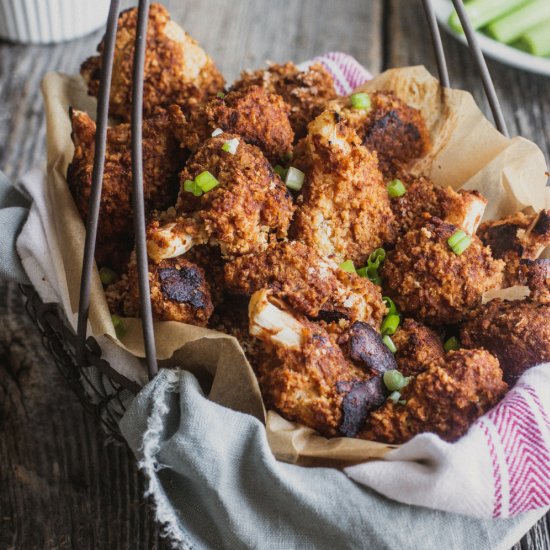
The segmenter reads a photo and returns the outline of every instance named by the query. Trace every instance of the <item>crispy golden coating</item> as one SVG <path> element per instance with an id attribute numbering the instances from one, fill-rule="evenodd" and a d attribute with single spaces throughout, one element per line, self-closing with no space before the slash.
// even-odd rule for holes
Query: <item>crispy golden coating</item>
<path id="1" fill-rule="evenodd" d="M 502 280 L 502 261 L 493 259 L 489 248 L 484 246 L 476 236 L 472 237 L 471 245 L 460 255 L 454 254 L 447 241 L 458 229 L 454 226 L 443 222 L 437 218 L 429 218 L 423 226 L 410 231 L 397 241 L 395 249 L 389 252 L 382 266 L 382 272 L 384 288 L 402 311 L 430 324 L 453 324 L 461 321 L 476 307 L 481 303 L 483 292 L 499 286 Z"/>
<path id="2" fill-rule="evenodd" d="M 233 84 L 231 90 L 241 90 L 254 86 L 259 86 L 268 92 L 280 95 L 290 107 L 290 121 L 297 139 L 305 136 L 307 132 L 307 124 L 323 111 L 327 102 L 336 97 L 333 79 L 329 72 L 319 63 L 314 63 L 306 70 L 301 70 L 290 62 L 282 65 L 272 64 L 266 69 L 242 73 L 240 79 Z"/>
<path id="3" fill-rule="evenodd" d="M 131 143 L 130 124 L 120 124 L 107 130 L 107 146 L 99 217 L 96 259 L 99 264 L 105 264 L 123 271 L 133 245 Z M 161 112 L 143 122 L 143 181 L 146 212 L 166 208 L 174 203 L 178 192 L 178 173 L 185 162 L 173 133 L 174 121 L 166 112 Z M 70 189 L 83 219 L 87 217 L 91 190 L 96 127 L 94 121 L 83 111 L 71 110 L 72 138 L 75 148 L 73 159 L 68 169 L 67 178 Z"/>
<path id="4" fill-rule="evenodd" d="M 150 257 L 156 260 L 185 253 L 193 244 L 208 244 L 220 247 L 223 257 L 230 257 L 260 251 L 267 247 L 271 238 L 285 238 L 294 209 L 291 196 L 280 178 L 272 169 L 269 163 L 257 147 L 247 144 L 235 134 L 222 134 L 205 142 L 190 159 L 180 175 L 181 187 L 176 207 L 177 215 L 171 224 L 162 225 L 155 221 L 150 224 L 148 231 L 148 249 Z M 217 186 L 198 197 L 185 190 L 184 182 L 195 178 L 207 170 L 220 182 Z M 238 139 L 239 143 L 235 154 L 223 151 L 221 146 L 229 139 Z"/>
<path id="5" fill-rule="evenodd" d="M 550 259 L 539 259 L 535 260 L 521 260 L 519 270 L 519 282 L 528 286 L 531 292 L 530 296 L 535 302 L 550 304 Z"/>
<path id="6" fill-rule="evenodd" d="M 358 434 L 359 438 L 384 442 L 393 444 L 404 443 L 421 432 L 433 432 L 446 441 L 454 441 L 465 434 L 471 424 L 495 405 L 503 396 L 507 389 L 507 385 L 502 379 L 502 373 L 497 359 L 485 350 L 459 350 L 446 353 L 445 361 L 439 360 L 432 363 L 429 368 L 414 378 L 401 392 L 405 405 L 388 401 L 380 408 L 370 414 L 363 430 Z"/>
<path id="7" fill-rule="evenodd" d="M 546 246 L 550 245 L 550 210 L 543 210 L 537 214 L 527 215 L 520 212 L 502 219 L 483 223 L 478 230 L 478 235 L 482 242 L 491 248 L 493 257 L 504 260 L 505 264 L 503 287 L 512 286 L 518 283 L 518 273 L 520 260 L 525 259 L 533 260 L 537 259 Z"/>
<path id="8" fill-rule="evenodd" d="M 178 24 L 171 20 L 168 11 L 160 4 L 152 4 L 150 8 L 146 45 L 144 75 L 144 92 L 143 109 L 146 116 L 151 115 L 158 106 L 166 108 L 173 104 L 179 104 L 186 113 L 211 96 L 223 89 L 224 80 L 211 59 L 200 47 L 195 40 L 185 33 Z M 132 77 L 137 8 L 133 8 L 122 12 L 119 16 L 114 56 L 114 60 L 110 98 L 110 115 L 125 121 L 130 121 L 132 100 Z M 101 66 L 101 56 L 104 45 L 102 40 L 97 48 L 99 55 L 91 57 L 82 64 L 81 73 L 88 86 L 88 94 L 97 97 L 99 90 L 99 81 Z"/>
<path id="9" fill-rule="evenodd" d="M 210 289 L 202 269 L 182 257 L 164 260 L 157 264 L 149 264 L 149 279 L 152 310 L 154 319 L 161 321 L 176 321 L 205 327 L 213 311 Z M 135 256 L 132 254 L 127 273 L 118 281 L 106 289 L 106 295 L 111 312 L 131 317 L 140 317 L 139 287 Z"/>
<path id="10" fill-rule="evenodd" d="M 263 342 L 264 348 L 258 359 L 258 378 L 266 406 L 275 409 L 289 420 L 298 422 L 315 429 L 325 436 L 336 436 L 339 432 L 354 436 L 370 409 L 381 404 L 386 396 L 381 376 L 374 377 L 365 369 L 359 368 L 346 358 L 338 345 L 334 343 L 323 328 L 304 317 L 287 309 L 285 305 L 273 299 L 265 289 L 254 294 L 249 305 L 250 333 Z M 364 325 L 379 338 L 381 337 L 368 325 Z"/>
<path id="11" fill-rule="evenodd" d="M 225 265 L 225 281 L 228 291 L 249 296 L 263 288 L 270 288 L 275 296 L 283 300 L 299 312 L 312 318 L 318 318 L 328 321 L 365 321 L 378 330 L 382 319 L 386 311 L 379 288 L 367 279 L 344 271 L 322 257 L 316 251 L 299 241 L 275 243 L 262 252 L 239 257 Z"/>
<path id="12" fill-rule="evenodd" d="M 371 252 L 376 248 L 395 239 L 397 228 L 386 188 L 377 165 L 376 155 L 361 146 L 355 132 L 344 123 L 334 111 L 326 111 L 310 124 L 306 143 L 308 157 L 305 181 L 293 224 L 292 236 L 317 250 L 320 254 L 331 258 L 338 263 L 351 259 L 358 266 L 363 265 Z"/>
<path id="13" fill-rule="evenodd" d="M 440 338 L 434 331 L 418 322 L 413 319 L 407 318 L 402 323 L 392 338 L 397 350 L 395 357 L 399 369 L 405 376 L 415 375 L 427 369 L 429 365 L 435 361 L 443 359 L 445 353 Z"/>
<path id="14" fill-rule="evenodd" d="M 498 298 L 489 302 L 478 309 L 474 318 L 464 324 L 461 329 L 461 342 L 467 347 L 482 347 L 490 351 L 499 359 L 504 375 L 504 379 L 510 384 L 514 384 L 524 371 L 533 366 L 550 360 L 550 304 L 538 303 L 530 299 L 511 301 L 503 301 Z"/>
<path id="15" fill-rule="evenodd" d="M 211 136 L 213 131 L 219 128 L 225 132 L 239 135 L 248 143 L 257 146 L 274 165 L 291 153 L 294 136 L 288 117 L 290 109 L 280 96 L 268 92 L 257 86 L 238 91 L 230 92 L 222 98 L 216 97 L 192 112 L 189 119 L 189 129 L 183 137 L 182 143 L 194 151 Z"/>
<path id="16" fill-rule="evenodd" d="M 406 193 L 400 197 L 390 199 L 391 206 L 399 225 L 400 232 L 405 233 L 422 221 L 422 214 L 426 212 L 458 227 L 471 234 L 475 232 L 481 220 L 485 206 L 487 201 L 476 191 L 468 191 L 462 190 L 457 192 L 450 187 L 443 188 L 435 185 L 424 176 L 416 177 L 405 175 L 398 176 L 403 182 L 406 188 Z"/>
<path id="17" fill-rule="evenodd" d="M 370 93 L 371 105 L 369 110 L 356 109 L 351 106 L 349 98 L 342 98 L 330 103 L 329 108 L 337 110 L 359 136 L 364 146 L 377 152 L 381 170 L 387 178 L 402 170 L 413 160 L 424 156 L 428 150 L 430 145 L 429 133 L 424 120 L 420 112 L 402 101 L 389 91 Z"/>

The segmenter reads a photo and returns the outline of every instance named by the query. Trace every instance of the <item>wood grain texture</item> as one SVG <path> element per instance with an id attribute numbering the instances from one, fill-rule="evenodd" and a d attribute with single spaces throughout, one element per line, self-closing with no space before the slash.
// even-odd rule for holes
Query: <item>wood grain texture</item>
<path id="1" fill-rule="evenodd" d="M 130 452 L 122 445 L 106 444 L 99 424 L 85 413 L 75 396 L 70 393 L 41 344 L 38 333 L 24 313 L 18 288 L 4 283 L 0 285 L 0 548 L 26 549 L 59 548 L 104 549 L 166 548 L 143 495 L 144 484 Z M 235 78 L 241 69 L 259 67 L 268 59 L 301 61 L 328 50 L 340 50 L 352 54 L 375 73 L 385 67 L 422 63 L 435 72 L 428 34 L 419 2 L 410 0 L 344 0 L 336 3 L 323 0 L 208 0 L 180 1 L 165 1 L 175 18 L 209 51 L 229 81 Z M 14 179 L 44 160 L 45 130 L 39 82 L 46 71 L 76 72 L 80 62 L 94 51 L 101 32 L 70 43 L 46 47 L 27 47 L 0 43 L 0 169 Z M 550 80 L 489 62 L 511 132 L 521 134 L 538 142 L 549 158 L 550 154 L 550 95 L 545 92 Z M 482 89 L 463 46 L 445 36 L 453 86 L 470 90 L 486 109 Z M 543 519 L 514 549 L 545 550 L 550 546 L 549 525 Z"/>

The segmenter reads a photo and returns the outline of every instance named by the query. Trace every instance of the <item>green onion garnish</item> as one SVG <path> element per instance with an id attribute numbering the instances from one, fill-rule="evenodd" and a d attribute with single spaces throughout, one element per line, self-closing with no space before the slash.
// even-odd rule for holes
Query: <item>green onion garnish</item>
<path id="1" fill-rule="evenodd" d="M 126 332 L 126 328 L 121 318 L 116 315 L 111 315 L 112 322 L 114 327 L 117 338 L 121 339 L 125 334 Z"/>
<path id="2" fill-rule="evenodd" d="M 227 141 L 223 143 L 222 148 L 223 151 L 229 153 L 233 155 L 236 153 L 239 143 L 240 143 L 238 138 L 234 138 L 232 139 Z"/>
<path id="3" fill-rule="evenodd" d="M 400 401 L 401 397 L 401 393 L 398 391 L 393 391 L 388 397 L 387 399 L 395 404 L 396 404 Z"/>
<path id="4" fill-rule="evenodd" d="M 220 128 L 216 128 L 212 133 L 211 136 L 213 137 L 217 137 L 217 136 L 222 134 L 223 132 L 224 131 Z"/>
<path id="5" fill-rule="evenodd" d="M 286 178 L 287 170 L 282 166 L 278 164 L 274 167 L 274 171 L 284 180 Z"/>
<path id="6" fill-rule="evenodd" d="M 460 349 L 460 342 L 456 336 L 453 336 L 446 340 L 443 346 L 445 351 L 457 350 Z"/>
<path id="7" fill-rule="evenodd" d="M 371 99 L 368 93 L 360 92 L 362 93 L 355 93 L 350 96 L 350 101 L 352 108 L 360 110 L 369 110 L 371 107 Z"/>
<path id="8" fill-rule="evenodd" d="M 207 192 L 219 185 L 219 181 L 208 171 L 204 171 L 195 177 L 195 181 L 197 185 L 203 192 Z"/>
<path id="9" fill-rule="evenodd" d="M 400 319 L 399 315 L 395 314 L 388 314 L 384 319 L 381 326 L 381 333 L 384 335 L 393 335 L 396 331 L 400 323 Z"/>
<path id="10" fill-rule="evenodd" d="M 370 255 L 368 259 L 368 263 L 369 267 L 373 267 L 377 269 L 380 265 L 386 258 L 386 251 L 382 248 L 378 248 L 373 251 Z"/>
<path id="11" fill-rule="evenodd" d="M 402 196 L 406 193 L 406 189 L 403 183 L 400 179 L 394 179 L 387 185 L 387 189 L 388 193 L 391 198 L 397 198 Z"/>
<path id="12" fill-rule="evenodd" d="M 371 253 L 367 261 L 367 265 L 361 268 L 357 269 L 357 274 L 368 279 L 375 284 L 380 285 L 382 282 L 382 278 L 378 272 L 378 269 L 380 265 L 384 260 L 386 256 L 386 252 L 383 248 L 379 248 Z"/>
<path id="13" fill-rule="evenodd" d="M 398 311 L 396 306 L 392 299 L 388 297 L 383 297 L 382 299 L 384 303 L 388 309 L 388 315 L 391 314 L 398 314 Z"/>
<path id="14" fill-rule="evenodd" d="M 382 338 L 383 343 L 389 348 L 392 353 L 396 353 L 397 349 L 393 341 L 389 335 L 384 335 Z"/>
<path id="15" fill-rule="evenodd" d="M 202 195 L 204 191 L 202 191 L 194 180 L 185 180 L 184 185 L 184 190 L 191 193 L 195 196 L 198 197 Z"/>
<path id="16" fill-rule="evenodd" d="M 99 270 L 99 274 L 101 282 L 105 287 L 115 282 L 118 278 L 118 273 L 107 267 L 103 267 Z"/>
<path id="17" fill-rule="evenodd" d="M 219 92 L 215 95 L 219 98 L 223 99 L 225 97 L 225 93 L 223 92 Z"/>
<path id="18" fill-rule="evenodd" d="M 285 183 L 287 187 L 295 191 L 300 191 L 303 185 L 304 181 L 305 174 L 300 170 L 292 166 L 288 168 L 288 170 L 285 179 Z"/>
<path id="19" fill-rule="evenodd" d="M 409 378 L 404 376 L 401 372 L 395 369 L 384 372 L 383 379 L 384 383 L 389 391 L 399 391 L 409 383 Z"/>
<path id="20" fill-rule="evenodd" d="M 471 242 L 471 237 L 461 230 L 457 230 L 448 240 L 448 244 L 451 249 L 456 255 L 460 255 L 470 246 Z"/>
<path id="21" fill-rule="evenodd" d="M 357 273 L 352 260 L 347 260 L 345 261 L 339 265 L 339 268 L 346 272 L 351 273 Z"/>

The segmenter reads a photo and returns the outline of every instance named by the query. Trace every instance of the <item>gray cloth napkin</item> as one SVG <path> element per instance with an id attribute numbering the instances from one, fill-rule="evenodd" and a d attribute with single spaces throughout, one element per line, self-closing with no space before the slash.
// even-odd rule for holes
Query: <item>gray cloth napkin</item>
<path id="1" fill-rule="evenodd" d="M 123 433 L 149 480 L 149 491 L 155 502 L 157 519 L 164 524 L 166 534 L 181 548 L 191 548 L 332 549 L 361 548 L 414 550 L 506 550 L 518 540 L 544 512 L 533 512 L 507 520 L 481 520 L 397 503 L 357 484 L 340 471 L 330 468 L 306 468 L 276 461 L 268 446 L 263 425 L 256 418 L 217 405 L 205 397 L 196 379 L 189 372 L 162 370 L 158 376 L 144 388 L 131 404 L 120 425 Z"/>

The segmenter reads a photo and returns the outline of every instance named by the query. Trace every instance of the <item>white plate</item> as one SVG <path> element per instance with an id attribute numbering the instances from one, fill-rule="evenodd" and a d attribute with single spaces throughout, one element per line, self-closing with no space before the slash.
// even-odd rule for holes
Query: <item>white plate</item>
<path id="1" fill-rule="evenodd" d="M 481 33 L 476 33 L 481 48 L 486 55 L 504 63 L 524 70 L 550 76 L 550 58 L 544 58 L 535 56 L 498 42 Z M 447 22 L 450 14 L 453 9 L 452 3 L 448 0 L 432 0 L 433 7 L 437 18 L 444 28 L 457 39 L 466 44 L 465 36 L 457 34 L 449 27 Z"/>

